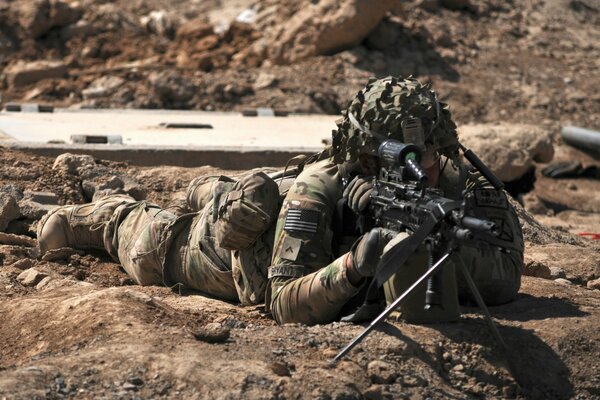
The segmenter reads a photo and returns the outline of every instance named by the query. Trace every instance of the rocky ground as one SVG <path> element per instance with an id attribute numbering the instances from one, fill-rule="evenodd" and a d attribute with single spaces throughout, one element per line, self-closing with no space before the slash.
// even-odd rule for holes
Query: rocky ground
<path id="1" fill-rule="evenodd" d="M 478 1 L 457 0 L 379 1 L 196 1 L 0 0 L 0 88 L 3 104 L 12 101 L 75 107 L 126 107 L 237 110 L 254 107 L 270 107 L 297 112 L 338 113 L 370 75 L 411 74 L 433 83 L 460 123 L 462 140 L 477 151 L 523 202 L 519 212 L 526 240 L 526 273 L 517 302 L 490 309 L 511 351 L 502 355 L 475 308 L 465 308 L 460 323 L 416 326 L 392 320 L 383 325 L 339 364 L 330 364 L 331 357 L 363 328 L 341 322 L 317 327 L 275 325 L 261 306 L 243 308 L 194 293 L 178 293 L 167 288 L 135 286 L 119 266 L 102 253 L 56 252 L 40 258 L 35 241 L 35 226 L 46 210 L 59 204 L 84 203 L 103 190 L 118 190 L 177 209 L 189 180 L 203 173 L 237 173 L 212 168 L 146 167 L 66 155 L 56 160 L 0 148 L 0 398 L 307 398 L 330 399 L 461 398 L 600 398 L 600 246 L 590 233 L 600 233 L 600 181 L 592 178 L 549 179 L 539 172 L 549 163 L 577 160 L 585 167 L 598 167 L 599 160 L 563 144 L 557 134 L 559 126 L 570 123 L 599 129 L 600 6 L 593 0 Z"/>

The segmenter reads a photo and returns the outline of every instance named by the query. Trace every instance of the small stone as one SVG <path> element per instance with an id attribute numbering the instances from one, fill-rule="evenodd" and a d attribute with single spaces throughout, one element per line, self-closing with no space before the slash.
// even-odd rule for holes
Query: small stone
<path id="1" fill-rule="evenodd" d="M 453 367 L 452 368 L 451 370 L 455 372 L 464 372 L 465 368 L 463 364 L 458 364 Z"/>
<path id="2" fill-rule="evenodd" d="M 14 196 L 12 194 L 3 192 L 0 195 L 0 231 L 4 231 L 8 226 L 10 222 L 20 217 L 21 215 L 18 203 Z"/>
<path id="3" fill-rule="evenodd" d="M 367 367 L 367 370 L 369 377 L 373 383 L 390 383 L 394 382 L 397 376 L 394 366 L 386 362 L 378 360 L 376 360 L 369 363 Z"/>
<path id="4" fill-rule="evenodd" d="M 17 261 L 10 265 L 13 267 L 16 268 L 23 270 L 26 270 L 31 268 L 35 265 L 34 264 L 33 260 L 26 258 Z"/>
<path id="5" fill-rule="evenodd" d="M 54 61 L 42 60 L 27 62 L 20 60 L 18 62 L 6 68 L 5 71 L 9 85 L 12 87 L 20 87 L 46 79 L 55 79 L 65 77 L 67 73 L 66 65 L 61 61 Z"/>
<path id="6" fill-rule="evenodd" d="M 277 362 L 272 362 L 269 366 L 270 368 L 276 375 L 281 376 L 291 376 L 290 371 L 288 365 L 285 363 L 275 361 Z"/>
<path id="7" fill-rule="evenodd" d="M 18 275 L 16 279 L 24 286 L 28 287 L 37 285 L 40 282 L 48 275 L 37 270 L 33 268 L 31 268 L 24 271 Z"/>
<path id="8" fill-rule="evenodd" d="M 33 191 L 25 190 L 24 193 L 24 198 L 28 199 L 41 204 L 57 205 L 59 200 L 58 194 L 52 192 L 40 191 Z"/>
<path id="9" fill-rule="evenodd" d="M 554 280 L 555 282 L 564 285 L 572 285 L 572 282 L 570 280 L 563 278 L 559 278 Z"/>
<path id="10" fill-rule="evenodd" d="M 135 391 L 138 390 L 138 386 L 129 382 L 125 382 L 122 387 L 125 390 L 131 391 Z"/>
<path id="11" fill-rule="evenodd" d="M 210 323 L 196 330 L 193 334 L 196 339 L 202 341 L 209 343 L 221 343 L 226 341 L 230 336 L 230 328 L 225 327 L 218 323 Z"/>
<path id="12" fill-rule="evenodd" d="M 369 400 L 382 400 L 392 398 L 390 393 L 386 391 L 384 386 L 382 385 L 372 385 L 362 393 L 364 397 L 365 398 Z"/>
<path id="13" fill-rule="evenodd" d="M 82 251 L 67 247 L 62 247 L 64 248 L 52 249 L 47 252 L 42 256 L 42 260 L 47 261 L 68 260 L 71 256 L 76 254 L 83 256 L 85 253 Z"/>
<path id="14" fill-rule="evenodd" d="M 421 387 L 426 386 L 427 382 L 425 379 L 419 376 L 413 375 L 404 375 L 402 378 L 402 382 L 403 386 L 410 387 Z"/>
<path id="15" fill-rule="evenodd" d="M 551 279 L 566 278 L 566 274 L 564 270 L 562 268 L 558 267 L 550 267 L 550 269 Z"/>
<path id="16" fill-rule="evenodd" d="M 587 287 L 590 289 L 600 289 L 600 278 L 597 279 L 588 281 L 587 283 Z"/>
<path id="17" fill-rule="evenodd" d="M 45 276 L 35 287 L 35 289 L 39 291 L 40 290 L 42 290 L 47 287 L 49 283 L 53 280 L 52 277 L 49 276 Z"/>
<path id="18" fill-rule="evenodd" d="M 79 155 L 68 153 L 63 153 L 56 158 L 53 164 L 52 169 L 64 172 L 71 174 L 77 174 L 79 169 L 86 168 L 94 168 L 96 164 L 93 157 L 89 155 Z"/>
<path id="19" fill-rule="evenodd" d="M 537 261 L 532 261 L 525 264 L 524 275 L 541 278 L 546 279 L 551 279 L 551 272 L 548 266 Z"/>
<path id="20" fill-rule="evenodd" d="M 45 214 L 54 209 L 58 207 L 58 205 L 44 204 L 28 199 L 24 199 L 19 202 L 19 206 L 22 216 L 34 220 L 38 220 L 42 218 Z"/>

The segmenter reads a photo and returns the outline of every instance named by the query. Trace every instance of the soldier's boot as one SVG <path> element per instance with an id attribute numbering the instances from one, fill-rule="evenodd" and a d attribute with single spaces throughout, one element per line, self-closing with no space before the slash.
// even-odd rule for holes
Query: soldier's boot
<path id="1" fill-rule="evenodd" d="M 103 236 L 107 224 L 118 207 L 124 204 L 135 202 L 133 198 L 127 195 L 112 195 L 91 203 L 80 205 L 63 206 L 51 211 L 40 220 L 37 231 L 38 243 L 42 254 L 50 250 L 65 247 L 69 247 L 82 250 L 89 249 L 105 250 Z"/>

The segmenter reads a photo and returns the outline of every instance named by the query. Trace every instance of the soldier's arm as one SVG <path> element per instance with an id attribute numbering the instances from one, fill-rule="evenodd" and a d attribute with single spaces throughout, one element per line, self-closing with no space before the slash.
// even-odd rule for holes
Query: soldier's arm
<path id="1" fill-rule="evenodd" d="M 293 322 L 309 324 L 327 323 L 335 319 L 343 305 L 359 290 L 349 281 L 347 264 L 349 255 L 345 254 L 335 260 L 332 251 L 333 221 L 336 204 L 341 197 L 342 186 L 332 169 L 312 175 L 309 170 L 300 175 L 290 190 L 281 209 L 276 230 L 272 265 L 269 272 L 270 281 L 267 298 L 267 304 L 275 319 L 280 324 Z"/>

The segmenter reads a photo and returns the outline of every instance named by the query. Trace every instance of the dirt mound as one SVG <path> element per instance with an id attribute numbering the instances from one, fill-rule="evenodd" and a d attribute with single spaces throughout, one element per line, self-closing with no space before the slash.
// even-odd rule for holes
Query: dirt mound
<path id="1" fill-rule="evenodd" d="M 6 234 L 0 235 L 0 314 L 0 394 L 9 398 L 107 397 L 176 398 L 396 398 L 426 396 L 434 398 L 459 397 L 514 398 L 591 398 L 600 395 L 595 367 L 599 354 L 600 291 L 591 289 L 600 275 L 600 248 L 591 241 L 571 235 L 560 224 L 569 223 L 575 231 L 588 219 L 575 219 L 573 214 L 533 215 L 519 207 L 526 238 L 526 273 L 535 277 L 524 276 L 518 301 L 490 309 L 510 349 L 514 375 L 508 372 L 505 360 L 475 309 L 465 308 L 460 323 L 417 326 L 391 321 L 377 329 L 343 361 L 333 365 L 329 360 L 363 328 L 343 322 L 314 327 L 298 325 L 277 326 L 261 307 L 241 307 L 192 293 L 179 293 L 168 288 L 132 286 L 132 280 L 104 254 L 83 254 L 67 249 L 40 260 L 33 238 Z M 147 198 L 164 206 L 182 197 L 188 182 L 199 174 L 236 173 L 212 168 L 140 167 L 82 157 L 63 156 L 55 160 L 2 149 L 0 184 L 7 194 L 34 189 L 54 190 L 60 202 L 85 202 L 84 180 L 91 171 L 112 171 L 113 175 L 126 174 L 133 180 L 148 182 Z M 18 234 L 34 236 L 34 230 L 25 229 Z"/>
<path id="2" fill-rule="evenodd" d="M 364 1 L 350 0 L 331 8 L 332 2 L 235 1 L 223 11 L 223 16 L 237 16 L 236 20 L 222 21 L 220 2 L 117 1 L 108 3 L 92 0 L 75 3 L 62 0 L 41 0 L 34 2 L 0 2 L 0 66 L 7 69 L 0 85 L 4 101 L 33 101 L 80 107 L 123 107 L 240 110 L 247 107 L 274 107 L 299 112 L 338 113 L 370 75 L 413 75 L 433 82 L 460 122 L 519 122 L 547 127 L 566 122 L 591 126 L 598 126 L 598 65 L 600 34 L 595 23 L 600 14 L 594 1 L 510 2 L 488 0 L 479 2 L 422 0 L 405 2 L 400 10 L 394 2 L 377 2 L 377 8 L 369 3 L 368 13 L 362 12 Z"/>

